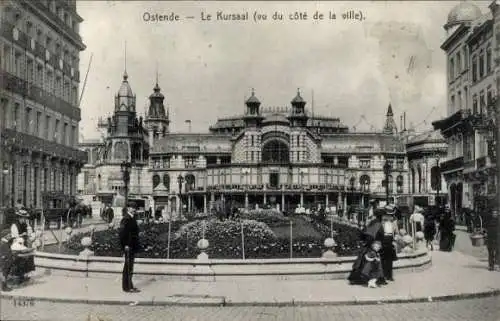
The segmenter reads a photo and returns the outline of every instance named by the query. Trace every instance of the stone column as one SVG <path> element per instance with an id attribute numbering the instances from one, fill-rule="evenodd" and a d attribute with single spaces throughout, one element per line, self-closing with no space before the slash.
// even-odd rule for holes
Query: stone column
<path id="1" fill-rule="evenodd" d="M 191 212 L 192 210 L 192 195 L 188 195 L 188 211 Z"/>
<path id="2" fill-rule="evenodd" d="M 245 209 L 248 209 L 249 203 L 248 197 L 248 193 L 245 193 Z"/>
<path id="3" fill-rule="evenodd" d="M 281 205 L 283 211 L 285 207 L 285 196 L 283 192 L 281 195 Z"/>
<path id="4" fill-rule="evenodd" d="M 209 212 L 207 210 L 207 197 L 206 193 L 203 197 L 204 203 L 204 213 L 205 213 Z"/>
<path id="5" fill-rule="evenodd" d="M 301 192 L 300 197 L 300 206 L 303 207 L 304 203 L 304 196 L 303 192 Z"/>
<path id="6" fill-rule="evenodd" d="M 329 207 L 329 195 L 330 194 L 326 193 L 325 198 L 325 209 Z"/>
<path id="7" fill-rule="evenodd" d="M 344 198 L 344 203 L 343 208 L 345 212 L 347 208 L 347 195 L 344 195 L 343 200 Z"/>
<path id="8" fill-rule="evenodd" d="M 338 194 L 337 205 L 337 209 L 342 203 L 342 192 L 339 191 Z"/>
<path id="9" fill-rule="evenodd" d="M 267 203 L 267 196 L 265 192 L 263 195 L 263 205 Z"/>
<path id="10" fill-rule="evenodd" d="M 363 194 L 361 197 L 361 205 L 364 209 L 365 203 L 365 197 Z"/>

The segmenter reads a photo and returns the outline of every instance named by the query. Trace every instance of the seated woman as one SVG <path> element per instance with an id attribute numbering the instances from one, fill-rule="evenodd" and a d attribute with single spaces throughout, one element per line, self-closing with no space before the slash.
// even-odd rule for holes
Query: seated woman
<path id="1" fill-rule="evenodd" d="M 353 269 L 350 274 L 348 278 L 351 284 L 360 284 L 367 285 L 371 288 L 376 288 L 379 281 L 384 279 L 384 276 L 379 252 L 382 246 L 380 241 L 374 241 L 360 253 L 360 254 L 353 265 Z"/>
<path id="2" fill-rule="evenodd" d="M 33 231 L 29 224 L 28 220 L 29 216 L 26 211 L 17 208 L 16 213 L 17 219 L 11 227 L 11 234 L 14 239 L 14 241 L 11 248 L 13 259 L 11 270 L 12 275 L 16 276 L 21 283 L 27 280 L 26 274 L 27 274 L 35 270 L 34 258 L 32 249 L 27 246 Z"/>

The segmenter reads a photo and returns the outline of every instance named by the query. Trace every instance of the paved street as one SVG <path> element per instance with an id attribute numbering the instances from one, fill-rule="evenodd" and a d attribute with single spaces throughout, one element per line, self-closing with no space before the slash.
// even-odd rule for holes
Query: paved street
<path id="1" fill-rule="evenodd" d="M 487 264 L 487 258 L 488 256 L 486 246 L 478 247 L 473 247 L 467 232 L 458 229 L 454 232 L 457 236 L 455 244 L 455 250 L 456 250 L 464 254 L 472 256 L 478 259 L 482 262 L 484 262 L 486 268 Z"/>
<path id="2" fill-rule="evenodd" d="M 443 302 L 377 305 L 378 306 L 318 306 L 294 307 L 174 307 L 95 305 L 38 302 L 32 307 L 15 307 L 12 301 L 2 300 L 2 320 L 83 320 L 100 320 L 104 321 L 113 320 L 125 321 L 130 320 L 175 320 L 190 321 L 201 320 L 206 321 L 243 320 L 281 320 L 285 321 L 300 320 L 312 320 L 316 321 L 329 320 L 351 320 L 398 321 L 402 320 L 411 321 L 430 321 L 434 320 L 445 321 L 498 321 L 500 317 L 498 310 L 499 297 Z"/>

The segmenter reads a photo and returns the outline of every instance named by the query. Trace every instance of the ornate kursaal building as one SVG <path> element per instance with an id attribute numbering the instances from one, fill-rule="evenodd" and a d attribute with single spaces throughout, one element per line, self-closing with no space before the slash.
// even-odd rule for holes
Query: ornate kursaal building
<path id="1" fill-rule="evenodd" d="M 3 168 L 0 176 L 0 206 L 13 206 L 18 199 L 26 206 L 42 207 L 44 195 L 52 199 L 76 194 L 76 179 L 80 168 L 86 160 L 86 156 L 77 148 L 78 140 L 78 125 L 81 118 L 78 89 L 80 80 L 79 61 L 80 51 L 86 49 L 79 34 L 79 25 L 83 21 L 76 11 L 76 1 L 20 1 L 2 1 L 0 27 L 0 159 Z M 61 204 L 47 204 L 53 206 L 65 206 Z"/>
<path id="2" fill-rule="evenodd" d="M 459 215 L 463 207 L 480 209 L 493 203 L 496 190 L 496 176 L 498 171 L 495 165 L 495 138 L 493 131 L 492 123 L 494 116 L 494 98 L 497 97 L 493 60 L 494 49 L 493 22 L 491 11 L 483 15 L 478 7 L 468 2 L 462 2 L 449 13 L 447 22 L 444 27 L 448 36 L 441 47 L 447 54 L 448 114 L 446 118 L 433 123 L 434 127 L 441 131 L 448 144 L 447 160 L 441 163 L 441 169 L 447 183 L 450 195 L 450 203 L 452 211 Z M 489 9 L 493 10 L 498 7 L 494 1 Z"/>
<path id="3" fill-rule="evenodd" d="M 91 194 L 120 193 L 123 185 L 118 163 L 127 157 L 136 163 L 131 176 L 130 197 L 145 197 L 152 195 L 157 206 L 165 206 L 172 211 L 179 210 L 180 202 L 189 210 L 207 211 L 211 203 L 217 200 L 231 201 L 241 206 L 250 207 L 266 204 L 287 209 L 301 205 L 337 205 L 344 208 L 348 205 L 368 205 L 369 197 L 386 199 L 383 166 L 387 160 L 391 165 L 388 182 L 391 196 L 408 193 L 408 169 L 404 142 L 399 138 L 391 107 L 388 108 L 386 123 L 383 130 L 377 133 L 350 133 L 338 118 L 310 116 L 305 101 L 298 91 L 288 107 L 264 109 L 253 91 L 246 102 L 242 115 L 220 119 L 205 133 L 169 133 L 169 113 L 165 111 L 164 98 L 157 84 L 150 98 L 150 105 L 145 118 L 136 128 L 130 121 L 136 122 L 135 109 L 131 108 L 121 111 L 121 104 L 116 104 L 113 118 L 109 120 L 107 134 L 104 142 L 82 143 L 81 148 L 90 154 L 90 162 L 83 170 L 79 184 L 80 193 Z M 131 103 L 132 94 L 125 77 L 116 100 Z M 118 129 L 127 118 L 130 122 L 122 130 Z"/>

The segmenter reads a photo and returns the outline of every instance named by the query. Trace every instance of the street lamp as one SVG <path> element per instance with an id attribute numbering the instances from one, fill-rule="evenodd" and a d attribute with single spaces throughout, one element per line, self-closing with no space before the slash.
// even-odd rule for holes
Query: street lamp
<path id="1" fill-rule="evenodd" d="M 125 185 L 124 198 L 125 196 L 125 207 L 129 206 L 128 205 L 128 196 L 129 190 L 128 192 L 130 180 L 130 172 L 132 165 L 130 162 L 125 161 L 120 164 L 122 175 L 123 181 Z"/>
<path id="2" fill-rule="evenodd" d="M 441 155 L 437 154 L 436 159 L 436 174 L 435 172 L 436 178 L 436 192 L 437 190 L 436 196 L 435 205 L 439 206 L 437 207 L 441 206 L 440 194 L 441 184 L 441 179 L 440 160 L 440 156 Z"/>
<path id="3" fill-rule="evenodd" d="M 389 175 L 391 171 L 391 166 L 388 160 L 386 160 L 385 165 L 384 163 L 383 169 L 385 177 L 385 181 L 386 197 L 386 203 L 389 204 Z"/>
<path id="4" fill-rule="evenodd" d="M 9 172 L 9 165 L 6 161 L 3 163 L 2 174 L 3 174 L 2 181 L 2 206 L 5 206 L 6 204 L 6 178 Z"/>
<path id="5" fill-rule="evenodd" d="M 179 175 L 177 178 L 178 185 L 179 189 L 179 218 L 181 217 L 182 213 L 182 209 L 183 205 L 182 200 L 182 185 L 184 181 L 184 177 L 180 174 Z"/>

